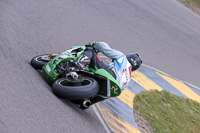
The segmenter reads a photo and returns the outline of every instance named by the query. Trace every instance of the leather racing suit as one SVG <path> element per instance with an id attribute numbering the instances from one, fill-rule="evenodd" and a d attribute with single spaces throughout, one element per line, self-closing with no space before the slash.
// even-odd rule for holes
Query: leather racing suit
<path id="1" fill-rule="evenodd" d="M 111 49 L 109 45 L 107 43 L 103 42 L 95 42 L 93 48 L 94 46 L 94 49 L 103 54 L 109 58 L 112 59 L 113 62 L 108 65 L 105 64 L 94 50 L 91 48 L 90 47 L 85 50 L 83 54 L 79 59 L 78 62 L 81 67 L 82 68 L 83 68 L 87 65 L 90 65 L 91 68 L 98 69 L 103 68 L 104 69 L 114 77 L 121 87 L 123 91 L 126 87 L 127 88 L 129 81 L 130 83 L 131 77 L 131 65 L 128 60 L 127 61 L 126 55 L 119 51 L 114 49 Z M 91 102 L 94 103 L 104 100 L 104 98 L 100 97 L 96 97 L 92 99 Z"/>

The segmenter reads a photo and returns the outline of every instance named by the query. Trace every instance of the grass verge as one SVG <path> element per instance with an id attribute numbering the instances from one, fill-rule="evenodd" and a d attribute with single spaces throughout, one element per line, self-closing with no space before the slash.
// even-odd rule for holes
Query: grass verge
<path id="1" fill-rule="evenodd" d="M 200 15 L 200 0 L 176 0 L 182 3 L 187 7 L 189 8 L 196 13 Z"/>
<path id="2" fill-rule="evenodd" d="M 137 94 L 134 99 L 134 103 L 133 108 L 137 111 L 148 120 L 156 131 L 156 132 L 163 133 L 167 133 L 171 132 L 176 133 L 196 133 L 200 131 L 200 103 L 187 99 L 180 97 L 165 91 L 144 91 L 144 92 Z"/>

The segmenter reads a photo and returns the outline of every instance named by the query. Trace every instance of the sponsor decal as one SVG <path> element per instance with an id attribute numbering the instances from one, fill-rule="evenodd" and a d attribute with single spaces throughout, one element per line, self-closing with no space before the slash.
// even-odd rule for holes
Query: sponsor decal
<path id="1" fill-rule="evenodd" d="M 46 68 L 49 73 L 51 70 L 52 69 L 48 66 L 50 65 L 47 65 Z"/>
<path id="2" fill-rule="evenodd" d="M 118 95 L 118 91 L 117 93 L 118 88 L 116 84 L 115 87 L 113 85 L 111 89 L 115 90 L 114 91 L 114 93 Z"/>
<path id="3" fill-rule="evenodd" d="M 61 55 L 60 58 L 64 59 L 69 57 L 69 55 Z"/>

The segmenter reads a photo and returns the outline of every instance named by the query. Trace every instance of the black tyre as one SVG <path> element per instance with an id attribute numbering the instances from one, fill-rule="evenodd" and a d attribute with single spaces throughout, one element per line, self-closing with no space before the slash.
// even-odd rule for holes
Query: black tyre
<path id="1" fill-rule="evenodd" d="M 45 58 L 46 57 L 50 55 L 48 54 L 42 54 L 44 55 L 39 55 L 35 57 L 31 60 L 31 65 L 36 69 L 37 69 L 41 70 L 44 65 L 50 60 Z"/>
<path id="2" fill-rule="evenodd" d="M 95 96 L 98 92 L 99 90 L 99 86 L 96 80 L 92 78 L 83 76 L 83 81 L 80 83 L 75 84 L 70 82 L 64 78 L 61 78 L 54 82 L 53 86 L 52 86 L 54 94 L 59 97 L 64 99 L 73 100 L 78 100 L 87 98 L 91 98 Z"/>

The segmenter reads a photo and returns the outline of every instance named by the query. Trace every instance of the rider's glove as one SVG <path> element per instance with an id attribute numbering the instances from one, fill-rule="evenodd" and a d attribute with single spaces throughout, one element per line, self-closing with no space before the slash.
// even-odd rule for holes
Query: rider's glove
<path id="1" fill-rule="evenodd" d="M 95 40 L 92 44 L 93 49 L 96 43 Z"/>
<path id="2" fill-rule="evenodd" d="M 95 48 L 96 43 L 95 40 L 92 44 L 92 46 L 93 50 L 97 53 L 100 52 L 96 49 Z"/>

